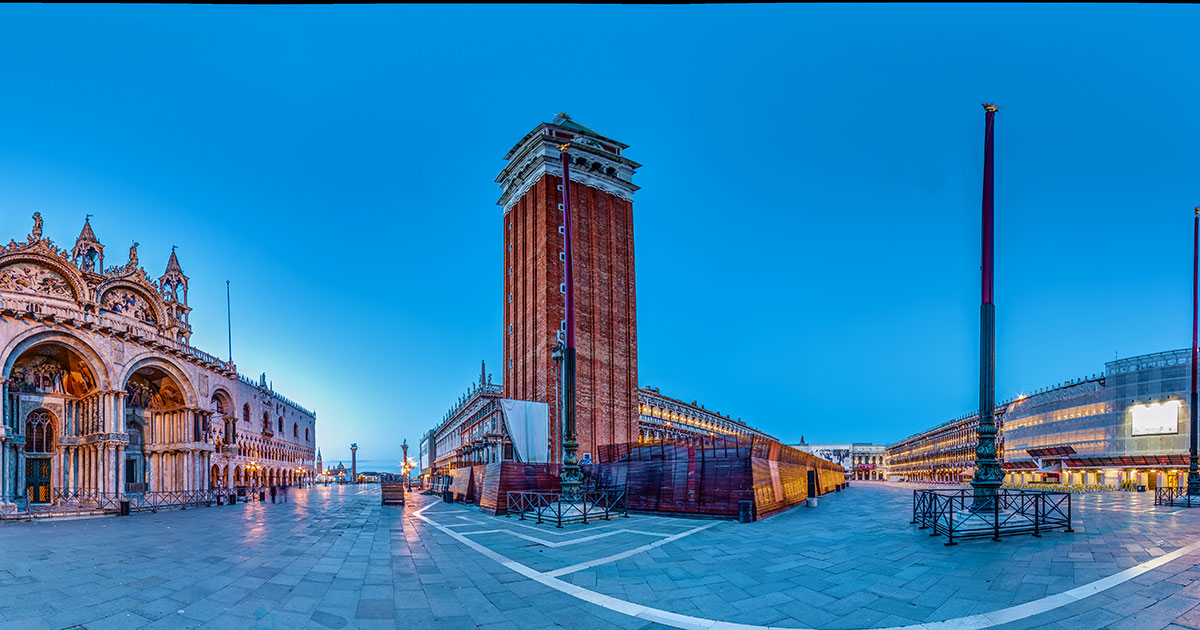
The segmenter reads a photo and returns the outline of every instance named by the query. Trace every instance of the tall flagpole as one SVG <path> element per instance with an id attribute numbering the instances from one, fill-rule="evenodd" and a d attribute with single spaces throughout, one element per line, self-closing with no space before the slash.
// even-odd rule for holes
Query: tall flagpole
<path id="1" fill-rule="evenodd" d="M 1193 331 L 1191 359 L 1191 364 L 1189 458 L 1189 470 L 1187 480 L 1187 492 L 1189 497 L 1200 495 L 1200 469 L 1198 469 L 1197 442 L 1197 417 L 1198 395 L 1197 390 L 1198 324 L 1200 324 L 1200 311 L 1197 306 L 1200 301 L 1200 207 L 1196 207 L 1194 221 L 1193 295 Z"/>
<path id="2" fill-rule="evenodd" d="M 560 477 L 562 498 L 569 501 L 578 500 L 583 477 L 579 467 L 576 436 L 576 356 L 574 330 L 574 289 L 572 212 L 570 191 L 569 154 L 570 142 L 559 146 L 561 154 L 564 226 L 565 282 L 565 346 L 562 350 L 562 374 L 560 380 L 562 412 L 562 448 L 563 452 L 562 469 Z"/>
<path id="3" fill-rule="evenodd" d="M 981 307 L 980 374 L 980 402 L 974 477 L 972 483 L 974 490 L 974 503 L 976 507 L 990 507 L 1005 476 L 998 462 L 996 443 L 997 429 L 994 416 L 995 382 L 995 311 L 993 300 L 993 255 L 994 251 L 993 192 L 994 115 L 999 108 L 992 104 L 984 104 L 985 114 L 985 146 L 982 207 L 982 284 Z"/>
<path id="4" fill-rule="evenodd" d="M 228 343 L 229 361 L 232 365 L 232 351 L 231 328 L 231 313 L 230 290 L 230 281 L 227 279 L 227 325 Z"/>

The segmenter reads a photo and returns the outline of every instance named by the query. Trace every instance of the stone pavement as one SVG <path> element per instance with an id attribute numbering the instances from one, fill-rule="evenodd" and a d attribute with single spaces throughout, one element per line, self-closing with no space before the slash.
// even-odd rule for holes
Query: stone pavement
<path id="1" fill-rule="evenodd" d="M 1125 628 L 1143 630 L 1200 627 L 1200 509 L 1154 508 L 1150 494 L 1110 493 L 1076 496 L 1076 533 L 965 542 L 952 548 L 909 525 L 911 486 L 858 482 L 846 491 L 823 497 L 817 509 L 797 508 L 754 524 L 636 515 L 561 529 L 495 516 L 411 493 L 408 507 L 380 507 L 377 486 L 334 486 L 291 491 L 289 504 L 244 504 L 114 518 L 0 524 L 0 628 L 250 628 L 257 629 L 332 628 L 493 629 L 561 627 L 573 630 L 676 628 L 742 630 L 766 626 L 789 628 Z"/>

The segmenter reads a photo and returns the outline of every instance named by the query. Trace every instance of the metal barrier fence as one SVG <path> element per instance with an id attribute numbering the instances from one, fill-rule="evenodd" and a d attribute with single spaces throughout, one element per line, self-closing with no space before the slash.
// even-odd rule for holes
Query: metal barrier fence
<path id="1" fill-rule="evenodd" d="M 1187 507 L 1200 507 L 1200 495 L 1188 494 L 1186 485 L 1178 487 L 1160 487 L 1155 490 L 1155 497 L 1154 504 L 1158 506 Z"/>
<path id="2" fill-rule="evenodd" d="M 51 502 L 44 504 L 30 504 L 31 511 L 52 511 L 56 508 L 67 507 L 80 509 L 113 510 L 119 509 L 121 497 L 117 493 L 103 491 L 93 488 L 51 488 Z"/>
<path id="3" fill-rule="evenodd" d="M 506 518 L 516 513 L 522 521 L 528 516 L 535 519 L 540 524 L 547 520 L 554 522 L 559 529 L 566 522 L 580 520 L 587 525 L 589 517 L 609 520 L 616 513 L 628 518 L 624 489 L 606 489 L 581 492 L 581 499 L 573 501 L 563 500 L 561 492 L 551 491 L 507 491 L 506 496 Z"/>
<path id="4" fill-rule="evenodd" d="M 209 506 L 216 502 L 218 492 L 214 490 L 162 491 L 121 494 L 90 488 L 51 488 L 48 502 L 34 502 L 28 492 L 23 507 L 19 504 L 5 509 L 0 516 L 13 517 L 25 516 L 32 517 L 62 513 L 67 514 L 77 511 L 95 510 L 107 512 L 120 512 L 122 502 L 128 502 L 131 511 L 155 511 L 168 508 L 181 507 Z"/>
<path id="5" fill-rule="evenodd" d="M 931 536 L 947 536 L 947 546 L 956 545 L 955 538 L 976 538 L 989 536 L 998 542 L 1001 536 L 1027 534 L 1040 537 L 1041 533 L 1057 529 L 1070 533 L 1072 518 L 1071 493 L 1065 492 L 1001 489 L 995 496 L 976 500 L 973 489 L 921 489 L 913 491 L 913 508 L 911 524 L 920 524 L 919 529 L 933 529 Z"/>
<path id="6" fill-rule="evenodd" d="M 210 489 L 203 490 L 147 492 L 128 496 L 131 511 L 150 511 L 154 512 L 166 508 L 182 508 L 204 506 L 211 506 L 216 502 L 217 492 Z"/>
<path id="7" fill-rule="evenodd" d="M 120 513 L 122 502 L 128 502 L 130 512 L 141 511 L 156 512 L 161 509 L 212 506 L 232 494 L 236 500 L 245 502 L 265 500 L 266 487 L 242 487 L 234 488 L 218 488 L 184 491 L 153 491 L 118 493 L 89 488 L 49 488 L 48 501 L 34 502 L 31 490 L 27 490 L 25 498 L 16 498 L 12 503 L 0 504 L 0 520 L 29 520 L 48 517 L 69 515 L 85 511 L 95 511 Z M 280 494 L 286 502 L 286 491 Z"/>

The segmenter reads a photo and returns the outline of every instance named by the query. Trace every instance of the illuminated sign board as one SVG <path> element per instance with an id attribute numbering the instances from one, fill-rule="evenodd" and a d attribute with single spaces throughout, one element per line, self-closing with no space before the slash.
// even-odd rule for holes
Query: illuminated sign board
<path id="1" fill-rule="evenodd" d="M 1178 434 L 1178 421 L 1182 406 L 1180 401 L 1166 401 L 1168 402 L 1135 405 L 1129 408 L 1132 419 L 1132 436 L 1171 434 Z"/>

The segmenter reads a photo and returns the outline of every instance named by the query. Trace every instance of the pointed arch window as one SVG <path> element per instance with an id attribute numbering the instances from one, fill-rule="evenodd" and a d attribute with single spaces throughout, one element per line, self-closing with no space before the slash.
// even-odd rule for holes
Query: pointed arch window
<path id="1" fill-rule="evenodd" d="M 28 453 L 48 453 L 54 451 L 54 436 L 53 417 L 47 410 L 39 409 L 31 412 L 27 417 L 25 428 L 26 441 L 24 450 Z"/>

